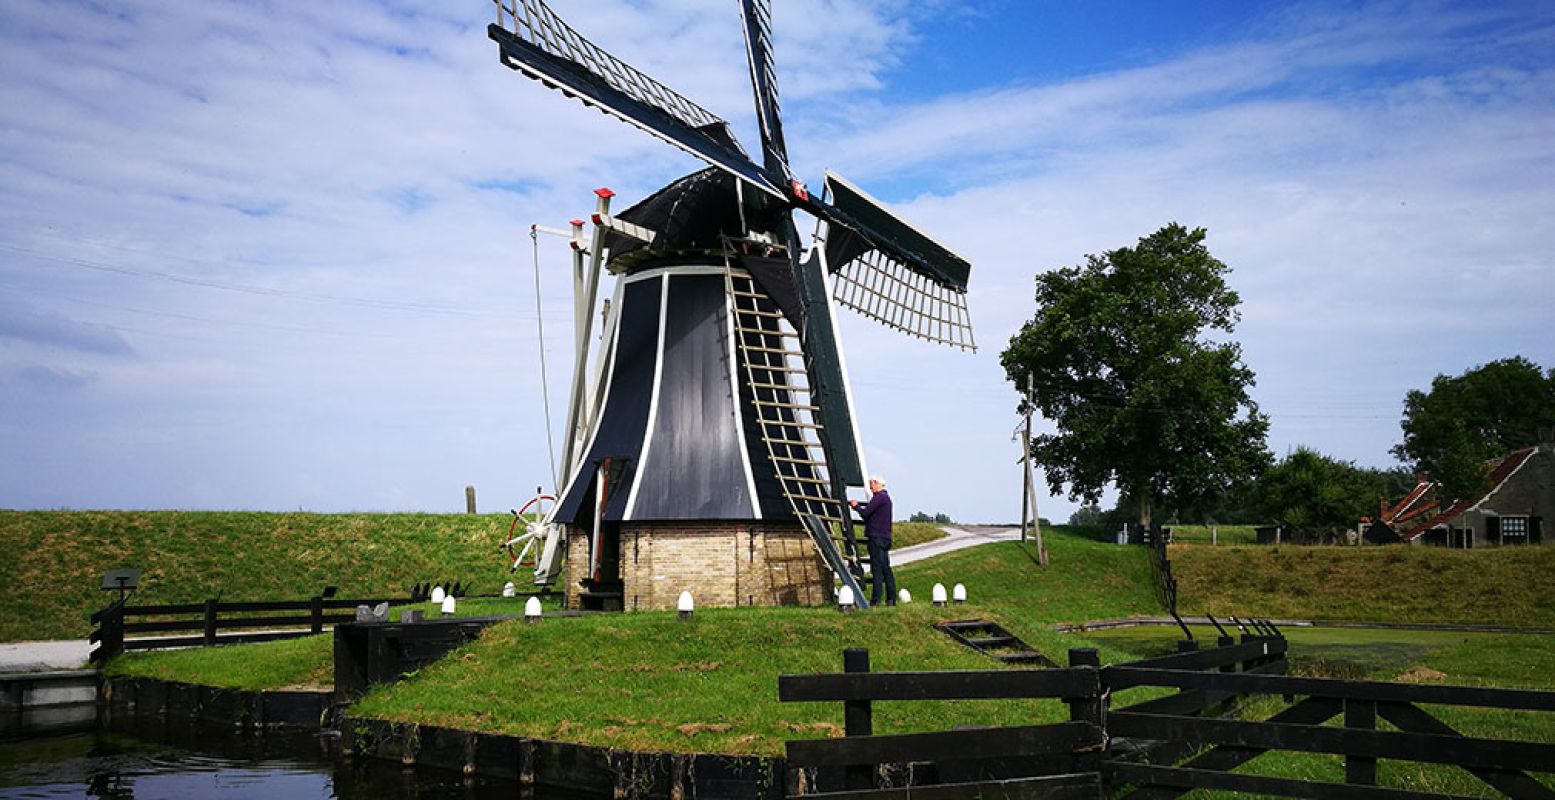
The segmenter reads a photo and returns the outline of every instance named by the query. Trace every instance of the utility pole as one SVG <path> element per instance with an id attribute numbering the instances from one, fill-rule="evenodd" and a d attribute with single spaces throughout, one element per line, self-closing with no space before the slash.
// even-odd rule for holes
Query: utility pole
<path id="1" fill-rule="evenodd" d="M 1038 551 L 1039 564 L 1045 568 L 1050 562 L 1043 542 L 1040 521 L 1037 511 L 1036 494 L 1030 461 L 1031 423 L 1032 409 L 1034 405 L 1034 390 L 1032 378 L 1028 375 L 1027 384 L 1024 427 L 1022 436 L 1023 448 L 1022 465 L 1023 469 L 1022 542 L 1026 540 L 1028 512 Z"/>

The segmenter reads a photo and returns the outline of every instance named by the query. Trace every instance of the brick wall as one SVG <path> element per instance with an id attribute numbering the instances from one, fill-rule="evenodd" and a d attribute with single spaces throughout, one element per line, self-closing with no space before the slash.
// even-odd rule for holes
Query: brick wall
<path id="1" fill-rule="evenodd" d="M 831 576 L 800 524 L 795 523 L 650 522 L 622 524 L 620 572 L 624 586 L 624 605 L 627 610 L 673 609 L 682 590 L 690 590 L 699 608 L 747 605 L 820 605 L 831 601 Z M 568 605 L 576 602 L 577 583 L 586 567 L 587 539 L 580 530 L 569 529 Z"/>

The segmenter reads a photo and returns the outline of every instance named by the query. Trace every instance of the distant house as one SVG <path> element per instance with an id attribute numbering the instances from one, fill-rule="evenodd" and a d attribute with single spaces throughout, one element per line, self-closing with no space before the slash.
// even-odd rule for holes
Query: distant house
<path id="1" fill-rule="evenodd" d="M 1544 520 L 1555 518 L 1555 445 L 1542 444 L 1514 451 L 1499 459 L 1487 463 L 1488 475 L 1484 490 L 1443 508 L 1435 482 L 1422 478 L 1414 489 L 1396 503 L 1382 503 L 1379 520 L 1397 533 L 1401 541 L 1462 548 L 1544 543 Z"/>

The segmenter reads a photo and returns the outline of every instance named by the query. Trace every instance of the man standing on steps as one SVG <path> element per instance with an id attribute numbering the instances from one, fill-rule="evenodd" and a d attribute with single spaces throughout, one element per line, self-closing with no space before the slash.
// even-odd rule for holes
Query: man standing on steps
<path id="1" fill-rule="evenodd" d="M 868 485 L 872 497 L 862 506 L 857 500 L 850 500 L 849 505 L 863 519 L 872 578 L 871 605 L 876 607 L 881 601 L 883 588 L 887 605 L 895 606 L 897 599 L 897 591 L 889 557 L 892 535 L 892 502 L 887 492 L 885 479 L 878 474 L 870 478 Z"/>

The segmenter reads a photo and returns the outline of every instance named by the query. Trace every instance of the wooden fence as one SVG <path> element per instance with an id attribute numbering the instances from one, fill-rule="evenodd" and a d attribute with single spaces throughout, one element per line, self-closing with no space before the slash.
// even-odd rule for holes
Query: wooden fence
<path id="1" fill-rule="evenodd" d="M 125 597 L 94 613 L 89 621 L 97 628 L 90 634 L 90 642 L 99 646 L 89 655 L 92 662 L 99 663 L 128 650 L 142 650 L 278 640 L 322 633 L 325 626 L 355 620 L 355 607 L 362 605 L 374 606 L 386 602 L 405 605 L 409 599 L 338 599 L 317 596 L 302 601 L 220 602 L 217 598 L 191 604 L 128 606 Z M 131 638 L 130 634 L 166 634 L 194 631 L 198 635 Z M 131 619 L 176 617 L 136 622 Z M 287 616 L 266 612 L 295 612 Z M 328 613 L 349 608 L 351 613 Z"/>
<path id="2" fill-rule="evenodd" d="M 1377 761 L 1386 758 L 1459 767 L 1510 798 L 1555 798 L 1555 790 L 1528 773 L 1555 773 L 1555 744 L 1462 736 L 1421 704 L 1555 712 L 1555 692 L 1296 677 L 1287 675 L 1286 641 L 1280 636 L 1250 635 L 1238 640 L 1224 636 L 1208 649 L 1183 641 L 1181 653 L 1101 668 L 1094 649 L 1071 649 L 1067 669 L 892 673 L 869 673 L 867 650 L 844 650 L 844 674 L 781 676 L 780 701 L 842 701 L 846 736 L 842 739 L 790 741 L 787 748 L 789 765 L 802 771 L 840 770 L 842 774 L 803 782 L 806 793 L 829 798 L 970 798 L 1103 797 L 1166 798 L 1201 789 L 1313 798 L 1444 798 L 1450 795 L 1377 786 Z M 874 734 L 870 704 L 875 701 L 978 699 L 1055 698 L 1069 705 L 1069 721 L 1046 725 L 887 735 Z M 1344 757 L 1343 784 L 1231 772 L 1270 751 L 1334 754 Z M 877 788 L 891 765 L 997 764 L 998 758 L 1021 761 L 1024 767 L 957 771 L 959 783 Z M 1262 695 L 1283 696 L 1289 706 L 1265 720 L 1238 719 L 1234 709 L 1245 697 Z M 1174 688 L 1177 693 L 1114 709 L 1113 693 L 1140 686 Z M 1378 730 L 1379 718 L 1397 730 Z M 1342 727 L 1324 725 L 1339 716 Z M 935 776 L 933 768 L 913 772 Z"/>

